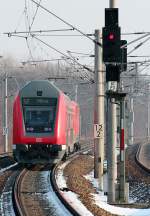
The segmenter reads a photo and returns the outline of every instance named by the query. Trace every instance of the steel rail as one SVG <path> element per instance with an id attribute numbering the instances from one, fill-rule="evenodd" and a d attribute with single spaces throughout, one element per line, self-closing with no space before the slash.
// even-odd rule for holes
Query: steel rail
<path id="1" fill-rule="evenodd" d="M 135 160 L 138 165 L 145 171 L 150 174 L 150 168 L 146 167 L 142 162 L 140 159 L 140 153 L 142 145 L 140 144 L 139 143 L 138 149 L 135 156 Z"/>
<path id="2" fill-rule="evenodd" d="M 57 169 L 60 164 L 59 162 L 58 164 L 54 166 L 51 172 L 50 179 L 53 189 L 55 192 L 57 196 L 63 204 L 73 216 L 83 216 L 79 214 L 67 200 L 63 195 L 57 185 L 56 180 L 56 173 Z"/>
<path id="3" fill-rule="evenodd" d="M 21 198 L 20 190 L 21 188 L 21 184 L 24 177 L 27 171 L 26 169 L 23 169 L 17 178 L 14 185 L 13 190 L 13 203 L 15 212 L 17 216 L 28 216 L 27 211 L 26 211 L 24 206 L 23 205 Z"/>
<path id="4" fill-rule="evenodd" d="M 67 200 L 63 195 L 57 185 L 56 178 L 56 172 L 61 162 L 61 161 L 58 163 L 52 168 L 50 176 L 50 179 L 53 189 L 60 200 L 63 204 L 69 211 L 72 215 L 77 216 L 83 216 L 79 214 L 75 209 Z M 82 149 L 76 152 L 75 152 L 67 157 L 66 161 L 71 159 L 72 160 L 77 157 L 80 155 L 78 154 L 84 153 L 86 151 L 91 151 L 91 150 L 93 146 L 92 144 L 91 146 L 91 142 L 94 140 L 86 140 L 87 144 L 86 145 L 82 145 Z"/>
<path id="5" fill-rule="evenodd" d="M 13 189 L 13 203 L 15 214 L 18 216 L 28 216 L 28 211 L 25 207 L 22 201 L 21 194 L 22 181 L 25 175 L 28 170 L 24 168 L 18 176 L 14 184 Z M 52 170 L 50 174 L 50 179 L 52 186 L 53 189 L 56 194 L 62 203 L 71 214 L 75 216 L 81 216 L 67 201 L 63 196 L 57 185 L 55 175 L 56 177 L 56 171 L 61 162 L 61 161 L 55 165 L 52 169 Z M 90 146 L 89 143 L 85 145 L 81 145 L 85 147 L 79 151 L 78 151 L 73 154 L 71 154 L 68 158 L 67 156 L 67 160 L 77 157 L 78 155 L 82 153 L 86 150 L 91 150 L 91 144 Z"/>

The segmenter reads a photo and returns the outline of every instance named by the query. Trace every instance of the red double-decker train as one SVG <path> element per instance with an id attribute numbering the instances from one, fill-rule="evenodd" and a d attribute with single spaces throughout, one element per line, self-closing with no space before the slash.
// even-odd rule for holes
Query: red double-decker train
<path id="1" fill-rule="evenodd" d="M 39 163 L 55 163 L 63 157 L 71 153 L 80 149 L 79 138 L 79 125 L 80 123 L 79 118 L 80 114 L 79 107 L 77 103 L 73 101 L 53 84 L 46 80 L 38 81 L 32 81 L 30 82 L 20 90 L 15 99 L 13 109 L 13 151 L 14 157 L 18 162 L 23 164 L 28 163 L 34 164 Z"/>

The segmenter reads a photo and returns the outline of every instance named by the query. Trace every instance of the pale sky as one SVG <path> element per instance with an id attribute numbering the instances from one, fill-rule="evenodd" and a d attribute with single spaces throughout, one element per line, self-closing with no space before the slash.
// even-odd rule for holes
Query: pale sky
<path id="1" fill-rule="evenodd" d="M 9 54 L 22 61 L 29 59 L 29 52 L 26 44 L 25 39 L 14 37 L 10 38 L 3 34 L 5 32 L 9 32 L 26 30 L 25 25 L 25 13 L 23 13 L 25 6 L 25 1 L 27 4 L 28 12 L 28 16 L 31 22 L 34 12 L 36 8 L 34 3 L 30 0 L 0 0 L 1 5 L 0 10 L 0 55 L 6 56 Z M 41 4 L 61 18 L 78 28 L 85 33 L 94 33 L 94 29 L 101 29 L 104 25 L 104 9 L 109 7 L 109 0 L 74 0 L 42 0 Z M 150 0 L 116 0 L 116 5 L 119 9 L 119 24 L 121 28 L 121 32 L 124 33 L 144 31 L 150 31 L 149 21 L 150 11 Z M 92 54 L 94 51 L 94 43 L 84 37 L 54 37 L 50 36 L 48 37 L 38 37 L 47 42 L 52 46 L 64 53 L 68 50 L 75 52 L 88 53 Z M 41 30 L 69 28 L 69 27 L 58 20 L 51 15 L 41 9 L 39 9 L 33 25 L 32 30 Z M 33 57 L 36 59 L 37 57 L 43 59 L 59 58 L 62 54 L 57 53 L 34 39 L 35 40 L 30 41 L 30 46 Z M 132 54 L 135 55 L 150 55 L 149 47 L 150 45 L 150 40 L 141 48 Z M 131 41 L 140 36 L 122 36 L 122 38 Z M 79 33 L 75 31 L 62 32 L 61 34 L 72 34 L 79 35 Z M 129 47 L 129 50 L 135 46 L 134 44 Z M 87 60 L 92 62 L 94 60 L 92 59 Z M 52 34 L 58 34 L 56 31 Z"/>

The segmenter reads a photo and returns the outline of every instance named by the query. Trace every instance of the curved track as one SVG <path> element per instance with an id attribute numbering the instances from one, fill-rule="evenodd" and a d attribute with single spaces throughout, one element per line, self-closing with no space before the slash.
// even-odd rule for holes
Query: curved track
<path id="1" fill-rule="evenodd" d="M 19 176 L 15 184 L 14 193 L 15 203 L 17 211 L 17 215 L 21 216 L 26 215 L 31 216 L 29 215 L 34 215 L 39 216 L 49 214 L 47 213 L 48 211 L 50 215 L 68 215 L 68 216 L 72 215 L 66 208 L 66 207 L 62 205 L 56 196 L 56 195 L 51 185 L 50 176 L 51 175 L 52 176 L 53 175 L 51 170 L 49 166 L 36 166 L 28 170 L 23 170 L 23 171 Z"/>
<path id="2" fill-rule="evenodd" d="M 21 196 L 21 187 L 22 181 L 27 171 L 25 170 L 27 169 L 23 169 L 23 171 L 21 171 L 21 172 L 18 176 L 14 184 L 13 189 L 13 195 L 12 193 L 13 199 L 13 204 L 15 212 L 17 216 L 27 216 L 28 214 L 28 213 L 23 203 Z"/>
<path id="3" fill-rule="evenodd" d="M 55 172 L 56 166 L 52 170 L 50 166 L 41 166 L 39 167 L 35 166 L 28 169 L 23 169 L 12 172 L 14 173 L 10 177 L 6 183 L 5 188 L 2 193 L 0 211 L 0 215 L 7 216 L 15 216 L 13 215 L 22 216 L 28 216 L 32 215 L 41 216 L 45 215 L 58 216 L 67 216 L 78 215 L 75 210 L 70 207 L 67 203 L 67 200 L 63 201 L 63 197 L 60 196 L 60 193 L 56 184 L 55 176 Z"/>
<path id="4" fill-rule="evenodd" d="M 15 216 L 13 215 L 26 216 L 34 215 L 38 216 L 49 215 L 49 211 L 53 215 L 69 216 L 73 215 L 80 216 L 71 205 L 65 199 L 57 186 L 55 177 L 56 177 L 55 173 L 57 168 L 60 165 L 58 164 L 52 168 L 50 165 L 44 166 L 43 165 L 39 167 L 37 166 L 28 167 L 28 169 L 23 168 L 18 166 L 12 173 L 5 185 L 4 189 L 0 198 L 0 215 L 7 216 Z M 83 149 L 78 152 L 76 152 L 68 157 L 67 159 L 77 156 L 78 153 L 82 153 L 83 151 L 91 149 L 91 142 L 83 148 Z"/>
<path id="5" fill-rule="evenodd" d="M 14 208 L 13 207 L 13 201 L 12 197 L 13 193 L 12 190 L 13 192 L 13 187 L 15 183 L 17 177 L 21 171 L 19 167 L 15 166 L 18 168 L 12 170 L 11 172 L 12 172 L 8 177 L 5 183 L 5 184 L 4 188 L 0 197 L 0 204 L 1 202 L 0 209 L 0 215 L 7 216 L 12 216 L 16 215 L 15 212 Z"/>
<path id="6" fill-rule="evenodd" d="M 127 171 L 126 175 L 128 176 L 129 188 L 130 199 L 139 204 L 144 206 L 144 208 L 149 207 L 149 201 L 150 193 L 149 195 L 150 181 L 150 174 L 143 164 L 139 157 L 140 151 L 141 146 L 138 144 L 134 144 L 127 149 L 126 160 L 126 171 Z"/>
<path id="7" fill-rule="evenodd" d="M 143 144 L 139 144 L 139 146 L 137 152 L 135 156 L 135 160 L 138 165 L 145 171 L 150 174 L 150 145 L 149 143 L 145 143 Z"/>
<path id="8" fill-rule="evenodd" d="M 57 185 L 56 180 L 56 175 L 57 169 L 59 165 L 58 163 L 58 165 L 54 167 L 51 173 L 51 177 L 50 175 L 51 178 L 52 186 L 57 195 L 61 201 L 66 207 L 72 215 L 77 216 L 81 216 L 73 207 L 73 206 L 69 204 L 62 194 Z"/>

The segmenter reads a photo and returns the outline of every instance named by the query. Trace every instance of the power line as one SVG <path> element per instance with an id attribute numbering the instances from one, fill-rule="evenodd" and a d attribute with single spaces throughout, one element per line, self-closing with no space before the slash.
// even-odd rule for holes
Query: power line
<path id="1" fill-rule="evenodd" d="M 67 59 L 63 58 L 60 58 L 56 59 L 51 59 L 39 60 L 27 61 L 23 61 L 22 64 L 24 65 L 28 63 L 38 63 L 45 62 L 58 61 L 64 61 Z M 68 58 L 69 60 L 69 57 Z"/>
<path id="2" fill-rule="evenodd" d="M 17 31 L 17 29 L 18 28 L 21 22 L 23 16 L 25 12 L 25 7 L 19 19 L 19 21 L 18 21 L 15 29 L 16 29 L 15 31 Z"/>
<path id="3" fill-rule="evenodd" d="M 81 64 L 76 60 L 67 55 L 55 48 L 49 44 L 38 38 L 33 35 L 34 38 L 42 43 L 52 49 L 57 52 L 63 56 L 67 59 L 69 59 L 76 63 L 76 64 L 80 66 L 84 69 L 88 70 L 89 72 L 94 73 L 94 71 L 93 71 L 89 68 L 86 66 Z M 89 75 L 87 74 L 86 73 L 87 77 L 84 77 L 88 79 L 88 81 L 92 82 L 93 81 L 90 77 L 89 79 Z"/>
<path id="4" fill-rule="evenodd" d="M 16 35 L 10 34 L 8 32 L 8 37 L 14 36 L 16 36 L 14 37 L 25 38 L 26 40 L 27 36 Z"/>
<path id="5" fill-rule="evenodd" d="M 144 41 L 140 43 L 130 51 L 127 55 L 131 54 L 131 53 L 140 47 L 149 40 L 150 40 L 150 37 L 148 37 L 148 38 L 144 40 Z"/>
<path id="6" fill-rule="evenodd" d="M 24 38 L 26 39 L 27 49 L 28 47 L 29 53 L 30 54 L 32 61 L 34 59 L 32 53 L 31 49 L 29 44 L 28 37 Z"/>
<path id="7" fill-rule="evenodd" d="M 30 25 L 30 19 L 28 15 L 28 9 L 27 4 L 27 0 L 25 0 L 25 11 L 24 9 L 25 13 L 25 19 L 26 23 L 25 21 L 26 28 L 27 30 Z"/>
<path id="8" fill-rule="evenodd" d="M 134 35 L 147 34 L 149 33 L 150 35 L 150 32 L 146 32 L 142 31 L 144 32 L 135 32 L 125 33 L 121 33 L 121 35 Z"/>
<path id="9" fill-rule="evenodd" d="M 81 55 L 92 57 L 94 57 L 94 55 L 85 53 L 78 52 L 70 51 L 68 52 Z"/>
<path id="10" fill-rule="evenodd" d="M 41 30 L 27 31 L 20 31 L 16 32 L 18 31 L 10 32 L 4 32 L 4 34 L 6 34 L 10 36 L 15 36 L 15 34 L 24 34 L 28 33 L 26 34 L 31 33 L 31 34 L 38 33 L 50 32 L 54 32 L 69 31 L 74 31 L 74 29 L 73 28 L 69 29 L 62 28 L 64 29 L 59 29 L 45 30 Z"/>
<path id="11" fill-rule="evenodd" d="M 139 71 L 139 73 L 143 71 L 149 67 L 150 67 L 150 64 L 144 67 L 144 68 Z"/>
<path id="12" fill-rule="evenodd" d="M 131 74 L 133 75 L 124 75 L 120 77 L 122 78 L 132 78 L 138 76 L 135 74 Z M 146 74 L 140 74 L 139 73 L 138 78 L 150 77 L 150 75 Z"/>
<path id="13" fill-rule="evenodd" d="M 40 5 L 38 6 L 44 10 L 58 19 L 64 23 L 77 31 L 81 34 L 88 38 L 89 39 L 93 42 L 100 46 L 102 46 L 102 44 L 91 38 L 86 34 L 84 33 L 80 30 L 74 26 L 63 19 L 58 16 L 54 13 L 49 10 L 40 4 L 33 0 L 30 0 L 36 4 L 36 5 Z"/>
<path id="14" fill-rule="evenodd" d="M 30 34 L 30 19 L 28 15 L 28 9 L 27 4 L 27 0 L 25 0 L 25 18 L 26 24 L 25 22 L 26 26 L 26 29 L 29 29 L 29 31 L 26 36 L 25 38 L 26 40 L 27 47 L 29 51 L 29 54 L 32 60 L 34 59 L 32 53 L 31 49 L 30 48 L 29 41 L 28 43 L 28 38 Z"/>
<path id="15" fill-rule="evenodd" d="M 75 35 L 71 34 L 36 34 L 35 36 L 49 37 L 84 37 L 84 35 L 83 35 L 79 34 L 81 35 L 73 34 Z M 95 36 L 92 34 L 86 34 L 89 36 Z"/>
<path id="16" fill-rule="evenodd" d="M 150 55 L 144 55 L 146 56 L 142 55 L 131 55 L 127 57 L 135 58 L 139 58 L 150 57 Z"/>
<path id="17" fill-rule="evenodd" d="M 150 33 L 148 33 L 143 36 L 139 37 L 136 39 L 128 43 L 126 43 L 126 44 L 121 46 L 122 49 L 128 46 L 133 43 L 137 42 L 137 41 L 146 37 L 150 35 Z"/>
<path id="18" fill-rule="evenodd" d="M 75 59 L 73 59 L 69 56 L 60 51 L 49 44 L 38 38 L 33 35 L 32 34 L 33 38 L 34 38 L 44 44 L 50 48 L 54 50 L 66 58 L 72 60 L 79 65 L 90 72 L 94 73 L 91 69 L 86 67 L 86 66 L 81 64 Z"/>
<path id="19" fill-rule="evenodd" d="M 38 4 L 35 12 L 35 13 L 33 17 L 32 22 L 30 26 L 30 31 L 32 27 L 36 17 L 39 7 Z M 39 0 L 39 4 L 40 4 L 42 0 Z"/>
<path id="20" fill-rule="evenodd" d="M 148 62 L 150 62 L 150 59 L 143 61 L 132 61 L 127 63 L 127 64 L 131 64 L 142 63 L 142 65 Z"/>

